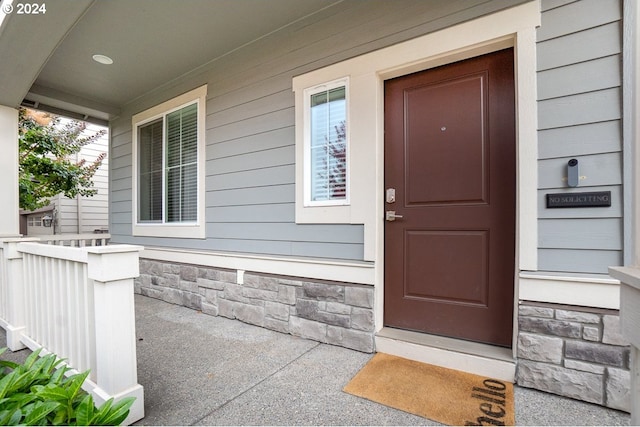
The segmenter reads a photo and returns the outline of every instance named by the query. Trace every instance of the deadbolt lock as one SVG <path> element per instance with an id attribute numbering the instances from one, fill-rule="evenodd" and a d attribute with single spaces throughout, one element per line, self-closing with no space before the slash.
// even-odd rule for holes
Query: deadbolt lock
<path id="1" fill-rule="evenodd" d="M 386 191 L 386 202 L 389 203 L 394 203 L 396 199 L 395 198 L 395 188 L 388 188 Z"/>

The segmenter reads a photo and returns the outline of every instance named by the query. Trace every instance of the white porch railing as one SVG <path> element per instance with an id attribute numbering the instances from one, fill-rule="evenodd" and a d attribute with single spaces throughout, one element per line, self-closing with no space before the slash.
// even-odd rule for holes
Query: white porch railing
<path id="1" fill-rule="evenodd" d="M 92 394 L 98 405 L 112 397 L 117 399 L 130 396 L 137 397 L 125 423 L 132 423 L 144 417 L 144 399 L 142 386 L 137 383 L 137 371 L 133 279 L 139 275 L 139 246 L 125 245 L 110 245 L 74 247 L 40 243 L 39 238 L 14 238 L 0 240 L 0 326 L 6 330 L 8 347 L 13 351 L 27 347 L 33 350 L 39 348 L 65 359 L 70 367 L 78 371 L 92 370 L 83 388 Z"/>
<path id="2" fill-rule="evenodd" d="M 109 242 L 110 238 L 110 234 L 62 234 L 58 235 L 51 235 L 39 236 L 40 241 L 51 245 L 68 246 L 75 247 L 98 246 L 106 246 Z"/>

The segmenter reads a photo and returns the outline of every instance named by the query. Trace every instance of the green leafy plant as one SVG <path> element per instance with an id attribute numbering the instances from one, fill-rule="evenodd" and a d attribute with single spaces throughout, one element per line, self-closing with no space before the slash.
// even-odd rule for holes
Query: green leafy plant
<path id="1" fill-rule="evenodd" d="M 99 155 L 97 159 L 89 164 L 83 160 L 73 161 L 84 146 L 97 140 L 104 135 L 106 131 L 100 131 L 85 137 L 86 124 L 78 121 L 71 121 L 62 126 L 60 118 L 40 113 L 24 108 L 19 108 L 19 204 L 22 209 L 33 210 L 49 205 L 51 197 L 61 193 L 70 198 L 80 195 L 85 196 L 93 196 L 98 192 L 93 186 L 92 178 L 106 156 L 106 152 Z"/>
<path id="2" fill-rule="evenodd" d="M 0 360 L 0 425 L 120 425 L 126 418 L 135 398 L 125 398 L 116 403 L 111 398 L 98 408 L 95 405 L 92 397 L 80 388 L 88 376 L 89 371 L 72 375 L 64 375 L 71 369 L 53 354 L 39 357 L 40 349 L 30 355 L 22 365 L 4 360 Z M 1 355 L 6 348 L 0 350 Z"/>

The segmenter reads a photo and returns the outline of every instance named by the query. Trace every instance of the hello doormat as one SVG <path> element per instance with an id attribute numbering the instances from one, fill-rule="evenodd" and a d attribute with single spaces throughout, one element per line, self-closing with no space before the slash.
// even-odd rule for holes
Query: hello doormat
<path id="1" fill-rule="evenodd" d="M 448 425 L 487 425 L 502 426 L 515 424 L 513 384 L 507 382 L 422 363 L 378 352 L 344 388 L 345 392 Z"/>

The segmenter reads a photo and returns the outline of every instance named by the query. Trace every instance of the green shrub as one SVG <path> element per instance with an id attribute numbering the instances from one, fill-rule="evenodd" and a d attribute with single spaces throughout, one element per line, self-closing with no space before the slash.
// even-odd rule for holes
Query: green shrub
<path id="1" fill-rule="evenodd" d="M 22 365 L 10 361 L 0 360 L 0 425 L 118 425 L 124 421 L 135 398 L 131 397 L 123 399 L 114 405 L 112 398 L 105 402 L 100 408 L 96 408 L 92 396 L 83 391 L 81 387 L 90 371 L 68 376 L 64 375 L 71 369 L 53 354 L 39 357 L 40 349 L 30 355 Z M 4 353 L 5 349 L 0 349 L 0 354 Z"/>

